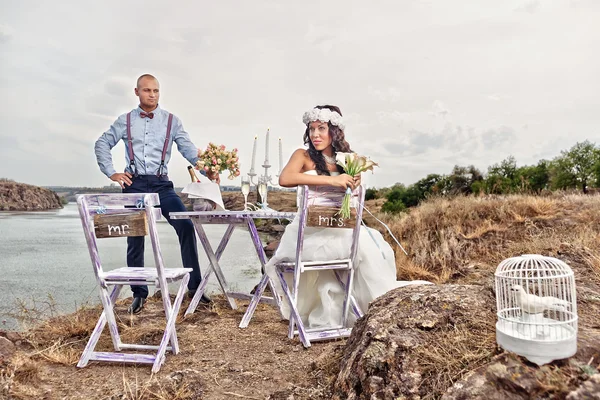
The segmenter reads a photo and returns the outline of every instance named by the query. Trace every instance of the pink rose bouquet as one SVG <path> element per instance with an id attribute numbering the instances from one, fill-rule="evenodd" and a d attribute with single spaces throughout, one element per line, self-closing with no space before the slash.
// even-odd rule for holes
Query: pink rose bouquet
<path id="1" fill-rule="evenodd" d="M 198 149 L 198 160 L 196 165 L 196 169 L 207 172 L 217 173 L 219 174 L 225 170 L 229 171 L 228 179 L 233 179 L 240 175 L 240 170 L 238 153 L 238 149 L 236 148 L 228 152 L 223 144 L 218 146 L 210 142 L 205 150 Z"/>

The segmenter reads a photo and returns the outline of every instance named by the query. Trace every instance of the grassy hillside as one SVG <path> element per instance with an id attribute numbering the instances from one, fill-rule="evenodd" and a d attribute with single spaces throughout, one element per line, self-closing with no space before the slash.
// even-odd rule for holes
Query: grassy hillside
<path id="1" fill-rule="evenodd" d="M 58 398 L 91 398 L 100 393 L 106 398 L 141 399 L 193 399 L 201 393 L 207 398 L 264 398 L 281 388 L 291 388 L 298 399 L 326 399 L 328 386 L 337 368 L 323 369 L 320 365 L 332 365 L 339 359 L 344 341 L 322 342 L 304 351 L 298 342 L 287 339 L 287 324 L 281 322 L 275 309 L 261 304 L 249 328 L 242 330 L 237 327 L 245 308 L 231 310 L 224 299 L 217 297 L 214 305 L 178 322 L 178 335 L 182 353 L 176 356 L 169 355 L 159 375 L 150 375 L 150 367 L 95 364 L 78 371 L 75 366 L 100 311 L 99 307 L 85 308 L 71 315 L 61 316 L 22 333 L 15 356 L 0 363 L 0 387 L 16 398 L 42 397 L 49 392 Z M 467 283 L 492 286 L 496 266 L 502 259 L 526 253 L 537 253 L 556 257 L 565 261 L 574 269 L 576 276 L 580 328 L 597 330 L 600 311 L 600 196 L 568 195 L 555 194 L 548 197 L 525 196 L 436 198 L 428 201 L 404 214 L 394 216 L 378 213 L 382 200 L 368 201 L 367 208 L 387 224 L 408 251 L 408 257 L 395 244 L 398 277 L 402 279 L 427 279 L 439 283 Z M 438 377 L 442 394 L 448 383 L 463 376 L 480 363 L 497 352 L 492 324 L 484 337 L 474 339 L 457 329 L 456 340 L 426 348 L 431 363 L 440 363 L 444 378 Z M 149 343 L 160 339 L 164 317 L 158 312 L 161 306 L 160 299 L 149 299 L 147 312 L 131 317 L 125 311 L 129 300 L 119 302 L 116 312 L 125 340 Z M 269 202 L 276 210 L 294 209 L 294 193 L 274 193 L 269 196 Z M 555 368 L 556 386 L 569 388 L 574 378 L 569 376 L 572 370 Z M 241 209 L 241 194 L 233 193 L 223 196 L 230 209 Z M 100 343 L 101 348 L 111 349 L 110 337 L 105 330 Z M 388 233 L 370 216 L 366 216 L 367 224 Z M 453 354 L 452 363 L 446 362 L 447 354 Z M 486 318 L 495 319 L 492 311 Z"/>

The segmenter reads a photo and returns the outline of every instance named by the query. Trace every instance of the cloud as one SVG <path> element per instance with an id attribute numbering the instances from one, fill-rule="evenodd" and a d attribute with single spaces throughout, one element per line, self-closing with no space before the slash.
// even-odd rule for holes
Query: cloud
<path id="1" fill-rule="evenodd" d="M 112 77 L 105 82 L 104 87 L 107 94 L 112 96 L 121 97 L 127 96 L 128 97 L 133 90 L 133 86 L 135 86 L 134 82 L 133 85 L 131 79 L 126 77 Z"/>
<path id="2" fill-rule="evenodd" d="M 0 43 L 7 43 L 14 35 L 14 30 L 10 27 L 9 26 L 0 24 Z"/>
<path id="3" fill-rule="evenodd" d="M 435 100 L 432 106 L 432 111 L 431 109 L 430 114 L 436 117 L 440 117 L 445 118 L 450 112 L 441 100 Z"/>
<path id="4" fill-rule="evenodd" d="M 376 114 L 380 123 L 385 126 L 392 125 L 402 125 L 411 120 L 412 116 L 411 113 L 394 110 L 395 111 L 377 111 Z"/>
<path id="5" fill-rule="evenodd" d="M 534 13 L 539 9 L 540 5 L 540 4 L 539 0 L 530 0 L 523 2 L 525 3 L 519 6 L 520 7 L 515 8 L 515 11 L 520 12 Z"/>
<path id="6" fill-rule="evenodd" d="M 483 145 L 484 145 L 486 149 L 491 150 L 505 149 L 511 146 L 511 144 L 515 142 L 516 136 L 515 130 L 513 128 L 505 126 L 501 126 L 501 127 L 493 129 L 486 130 L 482 136 Z"/>

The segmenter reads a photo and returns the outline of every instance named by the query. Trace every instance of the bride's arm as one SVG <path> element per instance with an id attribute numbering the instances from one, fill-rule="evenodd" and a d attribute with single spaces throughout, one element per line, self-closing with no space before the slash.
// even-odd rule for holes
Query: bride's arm
<path id="1" fill-rule="evenodd" d="M 297 149 L 292 155 L 289 161 L 283 169 L 279 178 L 279 185 L 285 187 L 294 187 L 300 185 L 324 185 L 335 186 L 344 188 L 348 187 L 355 188 L 355 183 L 354 178 L 346 174 L 342 174 L 337 176 L 313 175 L 304 174 L 304 168 L 306 161 L 306 151 L 303 149 Z"/>

